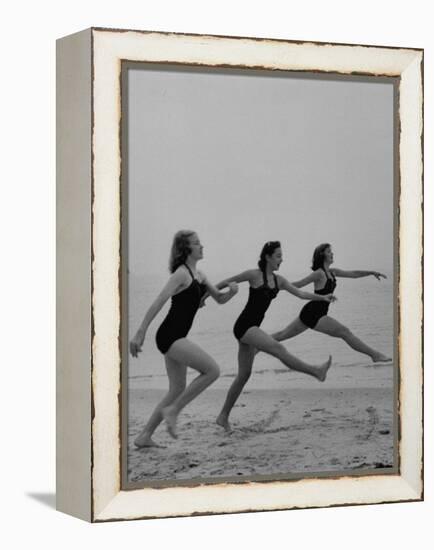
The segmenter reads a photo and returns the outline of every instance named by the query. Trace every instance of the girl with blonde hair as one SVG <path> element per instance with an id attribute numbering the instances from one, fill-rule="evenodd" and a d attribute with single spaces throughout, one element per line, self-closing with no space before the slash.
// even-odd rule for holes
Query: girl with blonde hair
<path id="1" fill-rule="evenodd" d="M 136 358 L 141 351 L 149 325 L 167 301 L 171 297 L 171 308 L 156 333 L 156 343 L 159 350 L 164 355 L 169 384 L 168 392 L 157 406 L 143 429 L 133 443 L 139 448 L 157 446 L 151 436 L 160 423 L 165 420 L 168 431 L 172 437 L 177 438 L 176 423 L 180 411 L 219 377 L 219 367 L 213 358 L 187 337 L 204 294 L 208 292 L 217 303 L 224 304 L 238 292 L 237 283 L 229 283 L 227 292 L 219 291 L 196 266 L 203 257 L 203 247 L 196 232 L 183 230 L 176 233 L 173 240 L 169 264 L 171 275 L 163 289 L 149 308 L 136 334 L 130 343 L 130 353 Z M 186 377 L 187 365 L 200 374 L 186 387 Z"/>

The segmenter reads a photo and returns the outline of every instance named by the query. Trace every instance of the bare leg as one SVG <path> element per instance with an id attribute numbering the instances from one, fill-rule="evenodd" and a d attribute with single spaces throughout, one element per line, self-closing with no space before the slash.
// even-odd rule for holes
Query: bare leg
<path id="1" fill-rule="evenodd" d="M 271 335 L 273 339 L 279 342 L 292 338 L 306 331 L 308 327 L 305 326 L 298 317 L 292 321 L 288 326 L 280 331 L 276 332 Z M 261 350 L 257 349 L 255 351 L 255 355 Z"/>
<path id="2" fill-rule="evenodd" d="M 323 316 L 318 322 L 314 329 L 315 330 L 333 337 L 341 338 L 352 348 L 357 351 L 370 356 L 373 362 L 383 362 L 392 360 L 390 358 L 368 346 L 357 337 L 344 325 L 333 318 L 328 316 Z"/>
<path id="3" fill-rule="evenodd" d="M 251 374 L 255 350 L 250 346 L 239 342 L 238 361 L 238 374 L 230 387 L 224 404 L 222 409 L 216 420 L 217 424 L 223 427 L 226 431 L 230 431 L 230 426 L 228 418 L 233 407 L 249 378 Z"/>
<path id="4" fill-rule="evenodd" d="M 186 384 L 186 366 L 179 363 L 166 355 L 165 358 L 166 368 L 169 380 L 169 391 L 159 403 L 153 412 L 146 425 L 134 441 L 134 443 L 138 448 L 149 447 L 159 447 L 152 439 L 152 435 L 163 419 L 162 410 L 169 405 L 174 402 L 177 397 L 185 390 Z"/>
<path id="5" fill-rule="evenodd" d="M 306 331 L 308 327 L 306 327 L 298 317 L 292 321 L 287 327 L 282 330 L 272 334 L 272 338 L 280 342 L 294 337 Z"/>
<path id="6" fill-rule="evenodd" d="M 331 355 L 328 361 L 321 365 L 316 366 L 306 363 L 289 353 L 284 346 L 275 340 L 269 335 L 257 327 L 251 327 L 241 339 L 242 342 L 267 353 L 279 359 L 284 364 L 291 369 L 310 375 L 321 381 L 326 380 L 327 372 L 331 364 Z"/>
<path id="7" fill-rule="evenodd" d="M 182 364 L 186 364 L 200 373 L 174 401 L 169 405 L 162 409 L 162 413 L 163 417 L 166 422 L 168 431 L 171 436 L 176 438 L 176 424 L 177 418 L 181 410 L 218 378 L 220 371 L 219 367 L 212 357 L 211 357 L 197 345 L 184 338 L 174 342 L 166 355 Z"/>

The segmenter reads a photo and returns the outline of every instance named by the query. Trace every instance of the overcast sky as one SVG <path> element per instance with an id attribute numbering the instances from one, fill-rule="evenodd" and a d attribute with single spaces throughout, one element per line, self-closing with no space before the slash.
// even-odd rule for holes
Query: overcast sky
<path id="1" fill-rule="evenodd" d="M 167 274 L 167 264 L 173 233 L 182 228 L 197 230 L 204 246 L 205 257 L 199 266 L 213 281 L 256 265 L 261 246 L 268 240 L 281 240 L 284 259 L 280 272 L 289 278 L 308 272 L 313 249 L 320 242 L 332 242 L 335 254 L 335 266 L 343 268 L 380 269 L 391 272 L 393 258 L 393 85 L 388 83 L 310 79 L 266 73 L 247 76 L 236 72 L 213 73 L 194 70 L 129 69 L 128 93 L 129 270 L 136 274 Z"/>

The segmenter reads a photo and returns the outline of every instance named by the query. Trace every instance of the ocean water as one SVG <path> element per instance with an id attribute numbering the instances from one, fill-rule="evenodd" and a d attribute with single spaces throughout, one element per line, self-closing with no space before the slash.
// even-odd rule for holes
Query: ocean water
<path id="1" fill-rule="evenodd" d="M 357 279 L 339 279 L 335 294 L 339 300 L 330 306 L 329 315 L 347 326 L 368 345 L 392 357 L 394 349 L 394 302 L 393 279 L 390 275 L 386 280 L 378 281 L 372 277 Z M 291 353 L 308 362 L 318 364 L 333 356 L 333 364 L 325 384 L 334 387 L 384 387 L 393 385 L 393 365 L 374 366 L 368 357 L 353 350 L 340 339 L 327 336 L 308 329 L 302 334 L 283 343 Z M 237 371 L 237 356 L 238 344 L 233 335 L 232 328 L 236 319 L 246 304 L 248 293 L 248 283 L 240 284 L 238 294 L 226 304 L 220 305 L 208 298 L 206 306 L 198 311 L 189 338 L 210 354 L 220 366 L 221 375 L 213 387 L 228 388 Z M 142 352 L 137 359 L 128 356 L 128 375 L 129 387 L 136 389 L 167 388 L 168 384 L 163 357 L 156 347 L 155 334 L 170 307 L 168 302 L 149 328 Z M 249 388 L 260 389 L 311 387 L 319 383 L 304 374 L 290 371 L 275 358 L 261 353 L 256 356 L 252 376 L 248 383 Z M 134 335 L 146 311 L 163 286 L 165 278 L 131 275 L 129 281 L 129 330 L 130 338 Z M 261 328 L 270 333 L 281 329 L 292 321 L 306 302 L 282 290 L 271 304 Z M 196 372 L 189 368 L 188 379 L 195 377 Z M 313 291 L 312 285 L 303 289 Z"/>

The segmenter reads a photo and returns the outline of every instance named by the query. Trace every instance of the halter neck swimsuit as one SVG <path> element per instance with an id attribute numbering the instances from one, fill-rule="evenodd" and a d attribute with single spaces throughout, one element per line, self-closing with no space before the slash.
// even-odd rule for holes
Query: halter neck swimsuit
<path id="1" fill-rule="evenodd" d="M 269 307 L 271 302 L 277 295 L 279 291 L 276 275 L 273 273 L 274 283 L 274 288 L 269 287 L 265 272 L 263 272 L 263 278 L 264 282 L 261 286 L 256 288 L 250 287 L 248 301 L 244 309 L 238 318 L 234 326 L 233 332 L 235 336 L 239 341 L 244 335 L 248 329 L 254 326 L 259 327 L 264 319 L 265 313 Z"/>
<path id="2" fill-rule="evenodd" d="M 192 278 L 192 282 L 188 287 L 177 294 L 172 296 L 171 306 L 167 315 L 160 326 L 156 334 L 156 343 L 159 350 L 162 354 L 167 353 L 173 343 L 177 340 L 186 337 L 191 327 L 202 297 L 206 291 L 206 285 L 198 281 L 193 275 L 189 267 L 184 264 Z"/>
<path id="3" fill-rule="evenodd" d="M 327 315 L 329 307 L 329 303 L 325 301 L 309 301 L 302 309 L 299 315 L 299 318 L 303 324 L 312 329 L 315 327 L 321 317 Z M 328 277 L 324 269 L 322 268 L 327 278 L 327 282 L 323 288 L 319 290 L 315 290 L 315 294 L 324 295 L 333 293 L 336 287 L 336 279 L 332 272 L 330 272 L 331 278 Z"/>

